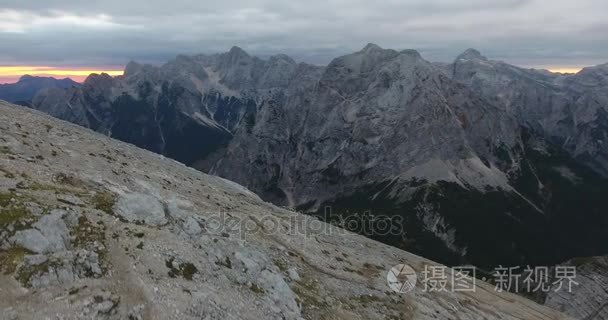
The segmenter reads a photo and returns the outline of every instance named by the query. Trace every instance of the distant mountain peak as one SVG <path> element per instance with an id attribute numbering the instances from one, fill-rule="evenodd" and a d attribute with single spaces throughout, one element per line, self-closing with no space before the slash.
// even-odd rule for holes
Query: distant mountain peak
<path id="1" fill-rule="evenodd" d="M 406 49 L 399 52 L 402 54 L 406 54 L 404 55 L 412 56 L 418 58 L 422 58 L 422 57 L 418 51 L 413 49 Z"/>
<path id="2" fill-rule="evenodd" d="M 384 50 L 381 47 L 373 43 L 369 43 L 360 51 L 365 53 L 373 51 Z"/>
<path id="3" fill-rule="evenodd" d="M 484 60 L 488 60 L 486 57 L 481 54 L 478 50 L 471 48 L 469 48 L 457 57 L 457 60 L 463 59 L 468 60 L 477 59 Z"/>
<path id="4" fill-rule="evenodd" d="M 234 46 L 230 49 L 229 53 L 230 55 L 235 56 L 245 56 L 249 57 L 249 55 L 246 51 L 241 48 L 237 46 Z"/>
<path id="5" fill-rule="evenodd" d="M 14 83 L 0 85 L 0 99 L 8 101 L 18 102 L 23 105 L 31 102 L 35 95 L 41 90 L 54 88 L 59 89 L 67 89 L 73 87 L 78 87 L 81 85 L 69 78 L 59 79 L 52 77 L 44 77 L 28 75 L 23 75 L 18 82 Z"/>
<path id="6" fill-rule="evenodd" d="M 91 74 L 85 79 L 84 84 L 85 86 L 94 87 L 99 87 L 106 88 L 110 87 L 113 82 L 114 78 L 108 74 L 107 73 L 103 73 L 99 74 L 94 73 L 92 74 Z"/>
<path id="7" fill-rule="evenodd" d="M 295 61 L 289 56 L 285 54 L 278 54 L 270 56 L 269 60 L 270 62 L 277 61 L 285 61 L 290 63 L 291 64 L 295 64 Z"/>
<path id="8" fill-rule="evenodd" d="M 60 79 L 52 77 L 48 77 L 34 76 L 27 74 L 22 76 L 21 76 L 18 82 L 35 81 L 51 81 L 66 82 L 70 82 L 76 84 L 78 84 L 70 78 L 66 78 Z"/>
<path id="9" fill-rule="evenodd" d="M 142 70 L 143 65 L 134 61 L 130 61 L 126 66 L 124 71 L 124 75 L 126 76 L 130 76 Z"/>
<path id="10" fill-rule="evenodd" d="M 362 49 L 363 51 L 370 50 L 374 50 L 381 49 L 379 50 L 383 49 L 378 45 L 373 43 L 369 43 Z"/>
<path id="11" fill-rule="evenodd" d="M 30 80 L 28 79 L 40 78 L 38 77 L 32 76 L 32 75 L 27 74 L 22 76 L 21 76 L 19 80 L 19 81 Z"/>

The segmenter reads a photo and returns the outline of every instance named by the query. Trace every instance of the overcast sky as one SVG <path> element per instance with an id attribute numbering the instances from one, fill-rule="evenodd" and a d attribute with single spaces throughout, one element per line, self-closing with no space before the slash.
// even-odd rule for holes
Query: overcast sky
<path id="1" fill-rule="evenodd" d="M 95 1 L 45 0 L 0 0 L 0 65 L 122 66 L 131 59 L 146 62 L 160 63 L 180 53 L 211 53 L 225 51 L 235 44 L 252 53 L 262 56 L 280 52 L 289 54 L 301 61 L 324 64 L 334 57 L 360 49 L 370 41 L 386 48 L 403 49 L 410 48 L 419 50 L 426 59 L 433 61 L 451 61 L 459 53 L 470 47 L 476 48 L 489 57 L 520 65 L 541 67 L 590 65 L 608 62 L 608 1 L 604 0 L 368 0 L 225 0 L 219 1 L 197 0 L 111 0 Z"/>

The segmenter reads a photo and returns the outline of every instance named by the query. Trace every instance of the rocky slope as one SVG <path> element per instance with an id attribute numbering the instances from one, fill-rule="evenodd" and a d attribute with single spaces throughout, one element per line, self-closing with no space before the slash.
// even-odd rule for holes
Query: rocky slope
<path id="1" fill-rule="evenodd" d="M 602 255 L 608 251 L 608 218 L 603 214 L 608 206 L 602 191 L 608 189 L 608 181 L 596 172 L 603 172 L 603 119 L 601 115 L 605 79 L 602 65 L 569 77 L 528 70 L 488 60 L 472 49 L 466 52 L 451 65 L 432 65 L 413 50 L 394 51 L 370 44 L 358 52 L 334 59 L 326 68 L 297 63 L 282 54 L 264 60 L 251 56 L 238 47 L 217 55 L 180 56 L 161 67 L 129 63 L 122 77 L 92 75 L 81 89 L 48 91 L 34 98 L 35 108 L 243 184 L 268 201 L 318 215 L 344 226 L 344 218 L 372 226 L 372 232 L 361 232 L 375 239 L 452 265 L 470 263 L 490 269 L 498 265 L 552 265 L 576 256 Z M 387 218 L 397 227 L 389 232 L 375 232 Z"/>
<path id="2" fill-rule="evenodd" d="M 68 78 L 64 79 L 57 79 L 50 77 L 38 77 L 26 75 L 21 77 L 18 82 L 9 84 L 0 84 L 0 99 L 11 102 L 27 105 L 31 104 L 34 96 L 43 90 L 54 88 L 61 89 L 66 89 L 80 86 L 80 84 Z"/>
<path id="3" fill-rule="evenodd" d="M 386 273 L 394 264 L 407 263 L 419 272 L 434 262 L 322 223 L 312 224 L 313 218 L 282 209 L 264 202 L 245 188 L 221 178 L 210 176 L 158 155 L 27 109 L 0 103 L 0 259 L 0 308 L 3 319 L 42 319 L 50 316 L 65 319 L 365 319 L 373 318 L 448 319 L 567 319 L 562 314 L 515 295 L 495 292 L 489 285 L 479 282 L 476 293 L 425 292 L 421 283 L 407 295 L 392 294 L 386 283 Z M 231 221 L 217 220 L 217 212 L 224 212 L 231 218 L 249 222 L 248 231 L 232 227 Z M 292 221 L 302 222 L 303 229 L 287 229 Z M 272 230 L 266 221 L 278 222 Z"/>
<path id="4" fill-rule="evenodd" d="M 564 266 L 575 266 L 577 269 L 577 275 L 576 280 L 578 285 L 574 286 L 571 292 L 566 291 L 550 292 L 546 298 L 545 304 L 558 310 L 561 310 L 576 319 L 590 320 L 595 319 L 599 320 L 608 318 L 608 258 L 604 256 L 602 257 L 580 258 L 571 260 L 561 265 Z"/>

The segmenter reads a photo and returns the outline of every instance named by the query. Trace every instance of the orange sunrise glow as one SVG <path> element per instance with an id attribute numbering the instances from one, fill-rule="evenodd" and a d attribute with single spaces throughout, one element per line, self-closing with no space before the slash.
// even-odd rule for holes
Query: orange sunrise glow
<path id="1" fill-rule="evenodd" d="M 549 67 L 551 68 L 546 68 L 550 71 L 556 73 L 577 73 L 583 69 L 580 67 Z"/>
<path id="2" fill-rule="evenodd" d="M 90 74 L 95 73 L 99 74 L 104 73 L 114 76 L 122 75 L 124 71 L 114 67 L 110 68 L 86 68 L 88 67 L 80 68 L 60 67 L 40 66 L 0 66 L 0 83 L 13 83 L 18 81 L 20 77 L 24 75 L 41 76 L 48 76 L 58 78 L 70 78 L 75 81 L 80 82 L 84 81 Z"/>

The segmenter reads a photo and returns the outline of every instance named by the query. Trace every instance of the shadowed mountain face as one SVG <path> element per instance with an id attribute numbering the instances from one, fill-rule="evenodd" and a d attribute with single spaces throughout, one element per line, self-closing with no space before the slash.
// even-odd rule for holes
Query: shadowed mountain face
<path id="1" fill-rule="evenodd" d="M 65 89 L 73 87 L 78 87 L 81 85 L 68 78 L 64 79 L 57 79 L 50 77 L 37 77 L 26 75 L 22 77 L 18 82 L 10 84 L 0 84 L 0 100 L 3 100 L 15 103 L 16 102 L 25 105 L 29 105 L 36 94 L 42 90 L 54 88 L 61 89 Z"/>
<path id="2" fill-rule="evenodd" d="M 452 264 L 472 263 L 484 267 L 527 264 L 554 264 L 574 256 L 608 253 L 606 208 L 608 203 L 601 195 L 608 187 L 605 136 L 607 74 L 604 65 L 587 69 L 576 75 L 565 76 L 519 68 L 487 59 L 475 50 L 468 50 L 451 65 L 432 65 L 413 50 L 393 51 L 370 44 L 358 52 L 337 58 L 324 68 L 295 62 L 284 54 L 261 60 L 236 47 L 220 55 L 181 56 L 160 67 L 129 63 L 123 77 L 91 76 L 80 89 L 48 90 L 34 97 L 34 108 L 162 154 L 247 186 L 266 200 L 318 214 L 339 224 L 345 216 L 378 227 L 379 215 L 395 221 L 391 235 L 371 231 L 367 236 Z M 329 205 L 333 215 L 325 214 Z"/>

